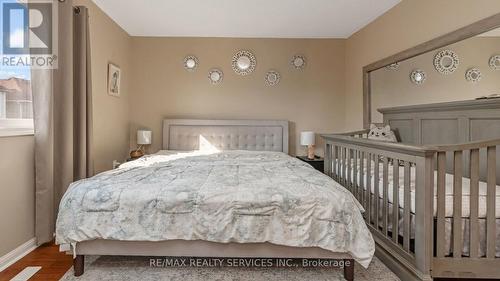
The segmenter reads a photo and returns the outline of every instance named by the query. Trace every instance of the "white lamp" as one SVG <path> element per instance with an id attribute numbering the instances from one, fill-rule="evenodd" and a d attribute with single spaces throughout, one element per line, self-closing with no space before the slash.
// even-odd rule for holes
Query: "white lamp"
<path id="1" fill-rule="evenodd" d="M 142 145 L 148 145 L 152 143 L 152 132 L 148 130 L 138 130 L 137 133 L 137 144 Z"/>
<path id="2" fill-rule="evenodd" d="M 138 158 L 143 156 L 145 152 L 144 153 L 143 146 L 146 145 L 150 145 L 152 142 L 152 131 L 148 130 L 138 130 L 137 133 L 137 142 L 138 148 L 130 153 L 131 158 Z"/>
<path id="3" fill-rule="evenodd" d="M 314 155 L 315 135 L 315 133 L 311 131 L 310 131 L 301 132 L 301 134 L 300 141 L 301 145 L 309 147 L 308 148 L 308 159 L 314 159 L 315 155 Z"/>

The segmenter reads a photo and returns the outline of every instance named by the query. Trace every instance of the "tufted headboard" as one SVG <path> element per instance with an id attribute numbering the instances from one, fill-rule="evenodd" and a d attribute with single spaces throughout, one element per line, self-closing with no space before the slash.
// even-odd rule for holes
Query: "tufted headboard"
<path id="1" fill-rule="evenodd" d="M 162 148 L 168 150 L 195 150 L 200 148 L 200 142 L 206 142 L 217 149 L 226 150 L 276 151 L 288 153 L 288 144 L 289 138 L 288 125 L 288 121 L 272 120 L 209 120 L 187 119 L 165 119 L 163 122 L 163 143 Z"/>

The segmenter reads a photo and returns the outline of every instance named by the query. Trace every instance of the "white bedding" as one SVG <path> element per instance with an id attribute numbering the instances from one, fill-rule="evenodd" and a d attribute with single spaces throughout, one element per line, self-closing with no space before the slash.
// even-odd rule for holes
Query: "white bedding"
<path id="1" fill-rule="evenodd" d="M 448 254 L 452 254 L 453 201 L 454 197 L 453 192 L 453 183 L 454 179 L 452 174 L 446 174 L 445 211 L 445 240 L 446 250 Z M 470 210 L 470 179 L 463 177 L 462 181 L 462 228 L 463 246 L 462 253 L 467 256 L 469 253 L 470 228 L 469 224 Z M 478 224 L 479 226 L 479 255 L 483 257 L 486 253 L 486 225 L 485 221 L 487 208 L 486 200 L 487 188 L 487 183 L 480 181 L 479 186 Z M 399 234 L 403 236 L 403 209 L 405 205 L 404 198 L 404 167 L 399 166 Z M 410 232 L 410 237 L 414 239 L 415 225 L 414 215 L 415 213 L 415 177 L 416 167 L 411 167 L 410 178 L 411 201 Z M 500 186 L 496 186 L 496 256 L 500 258 Z M 388 217 L 391 218 L 393 210 L 392 206 L 393 202 L 393 166 L 389 164 L 388 175 Z M 382 207 L 384 202 L 383 195 L 383 164 L 379 163 L 379 209 L 380 213 L 378 215 L 379 225 L 382 225 Z M 371 194 L 375 194 L 374 181 L 375 167 L 375 162 L 372 160 L 371 171 Z M 436 217 L 437 195 L 436 190 L 437 172 L 434 176 L 435 181 L 434 200 L 434 214 Z M 375 219 L 374 197 L 372 197 L 371 204 L 372 221 Z M 365 191 L 367 179 L 365 165 L 364 169 L 363 186 Z M 392 220 L 388 219 L 388 230 L 392 232 Z M 351 180 L 354 176 L 354 171 L 351 169 Z"/>
<path id="2" fill-rule="evenodd" d="M 71 184 L 60 204 L 56 230 L 56 244 L 64 244 L 99 239 L 130 241 L 159 241 L 175 239 L 190 240 L 201 240 L 224 243 L 231 242 L 248 243 L 263 242 L 296 247 L 319 247 L 334 252 L 351 254 L 362 266 L 367 267 L 373 257 L 375 246 L 372 237 L 363 220 L 362 207 L 350 193 L 342 186 L 305 163 L 282 153 L 270 152 L 228 151 L 216 153 L 188 152 L 180 153 L 162 153 L 124 164 L 119 168 Z"/>
<path id="3" fill-rule="evenodd" d="M 445 197 L 445 217 L 453 217 L 453 202 L 454 198 L 453 191 L 453 186 L 454 176 L 451 174 L 446 174 Z M 470 216 L 470 179 L 463 177 L 462 180 L 462 217 L 466 218 Z M 478 214 L 479 218 L 485 218 L 487 209 L 486 201 L 487 187 L 487 182 L 479 181 L 479 201 Z M 399 193 L 398 198 L 400 207 L 404 209 L 404 166 L 399 166 Z M 416 168 L 412 166 L 410 174 L 411 202 L 411 212 L 415 214 L 415 182 Z M 389 164 L 388 175 L 388 201 L 393 204 L 393 182 L 393 166 Z M 379 197 L 383 199 L 383 164 L 379 162 Z M 496 185 L 496 218 L 500 218 L 500 186 Z M 374 161 L 372 161 L 371 170 L 371 193 L 375 194 L 375 176 Z M 434 198 L 435 214 L 436 216 L 437 196 L 437 172 L 435 172 L 434 179 Z M 364 167 L 363 187 L 366 189 L 367 176 L 366 173 L 366 167 Z M 351 179 L 354 179 L 354 169 L 351 169 Z M 359 176 L 359 169 L 358 171 L 358 178 Z"/>

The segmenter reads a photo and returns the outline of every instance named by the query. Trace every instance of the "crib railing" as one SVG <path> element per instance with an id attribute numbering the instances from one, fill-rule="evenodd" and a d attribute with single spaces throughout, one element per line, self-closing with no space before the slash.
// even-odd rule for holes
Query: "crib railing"
<path id="1" fill-rule="evenodd" d="M 500 259 L 496 257 L 497 248 L 500 248 L 497 242 L 496 195 L 497 179 L 496 175 L 497 155 L 497 148 L 500 144 L 500 139 L 488 141 L 436 147 L 437 155 L 437 167 L 436 242 L 436 249 L 433 264 L 433 275 L 440 277 L 469 277 L 500 278 Z M 452 236 L 450 243 L 451 251 L 446 251 L 446 244 L 438 241 L 445 241 L 447 220 L 445 207 L 446 197 L 446 171 L 453 170 L 453 209 L 451 222 L 452 226 L 451 232 Z M 486 218 L 479 218 L 480 196 L 480 180 L 481 172 L 485 173 L 486 195 Z M 461 200 L 455 200 L 463 197 L 463 177 L 468 178 L 470 200 L 468 206 Z M 462 211 L 466 206 L 470 209 L 466 220 L 463 219 Z M 452 160 L 452 168 L 447 162 L 447 154 Z M 481 239 L 485 242 L 481 250 Z M 484 227 L 480 227 L 481 220 Z M 468 252 L 464 252 L 464 245 Z"/>
<path id="2" fill-rule="evenodd" d="M 437 277 L 480 277 L 487 278 L 498 277 L 499 259 L 495 258 L 495 233 L 496 146 L 500 145 L 500 140 L 459 145 L 427 147 L 390 143 L 377 142 L 366 139 L 367 130 L 341 135 L 324 135 L 325 143 L 325 173 L 344 186 L 355 196 L 365 209 L 364 218 L 382 252 L 398 261 L 399 267 L 403 266 L 417 280 L 424 280 Z M 462 180 L 464 163 L 469 163 L 471 191 L 470 210 L 470 255 L 463 254 L 462 200 L 453 200 L 453 217 L 446 218 L 446 171 L 451 169 L 447 165 L 446 156 L 453 153 L 453 198 L 462 198 Z M 487 252 L 485 256 L 480 256 L 478 214 L 480 168 L 482 161 L 487 167 L 487 213 L 486 224 Z M 446 241 L 446 223 L 451 223 L 451 246 Z M 480 157 L 480 150 L 487 151 L 484 157 Z M 434 194 L 437 190 L 437 200 L 434 204 Z"/>

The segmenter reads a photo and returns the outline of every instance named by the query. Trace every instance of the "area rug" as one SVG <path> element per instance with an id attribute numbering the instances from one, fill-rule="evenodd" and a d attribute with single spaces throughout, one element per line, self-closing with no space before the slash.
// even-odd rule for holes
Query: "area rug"
<path id="1" fill-rule="evenodd" d="M 85 274 L 77 278 L 73 276 L 73 269 L 71 269 L 59 280 L 66 281 L 103 281 L 114 280 L 127 281 L 129 280 L 152 281 L 162 280 L 171 281 L 281 281 L 285 280 L 290 281 L 332 281 L 343 280 L 343 269 L 331 268 L 258 268 L 234 267 L 150 267 L 149 262 L 149 258 L 139 257 L 100 256 L 87 256 L 85 263 Z M 391 281 L 400 280 L 378 259 L 374 258 L 369 268 L 366 270 L 356 263 L 355 268 L 355 280 L 364 281 Z"/>

